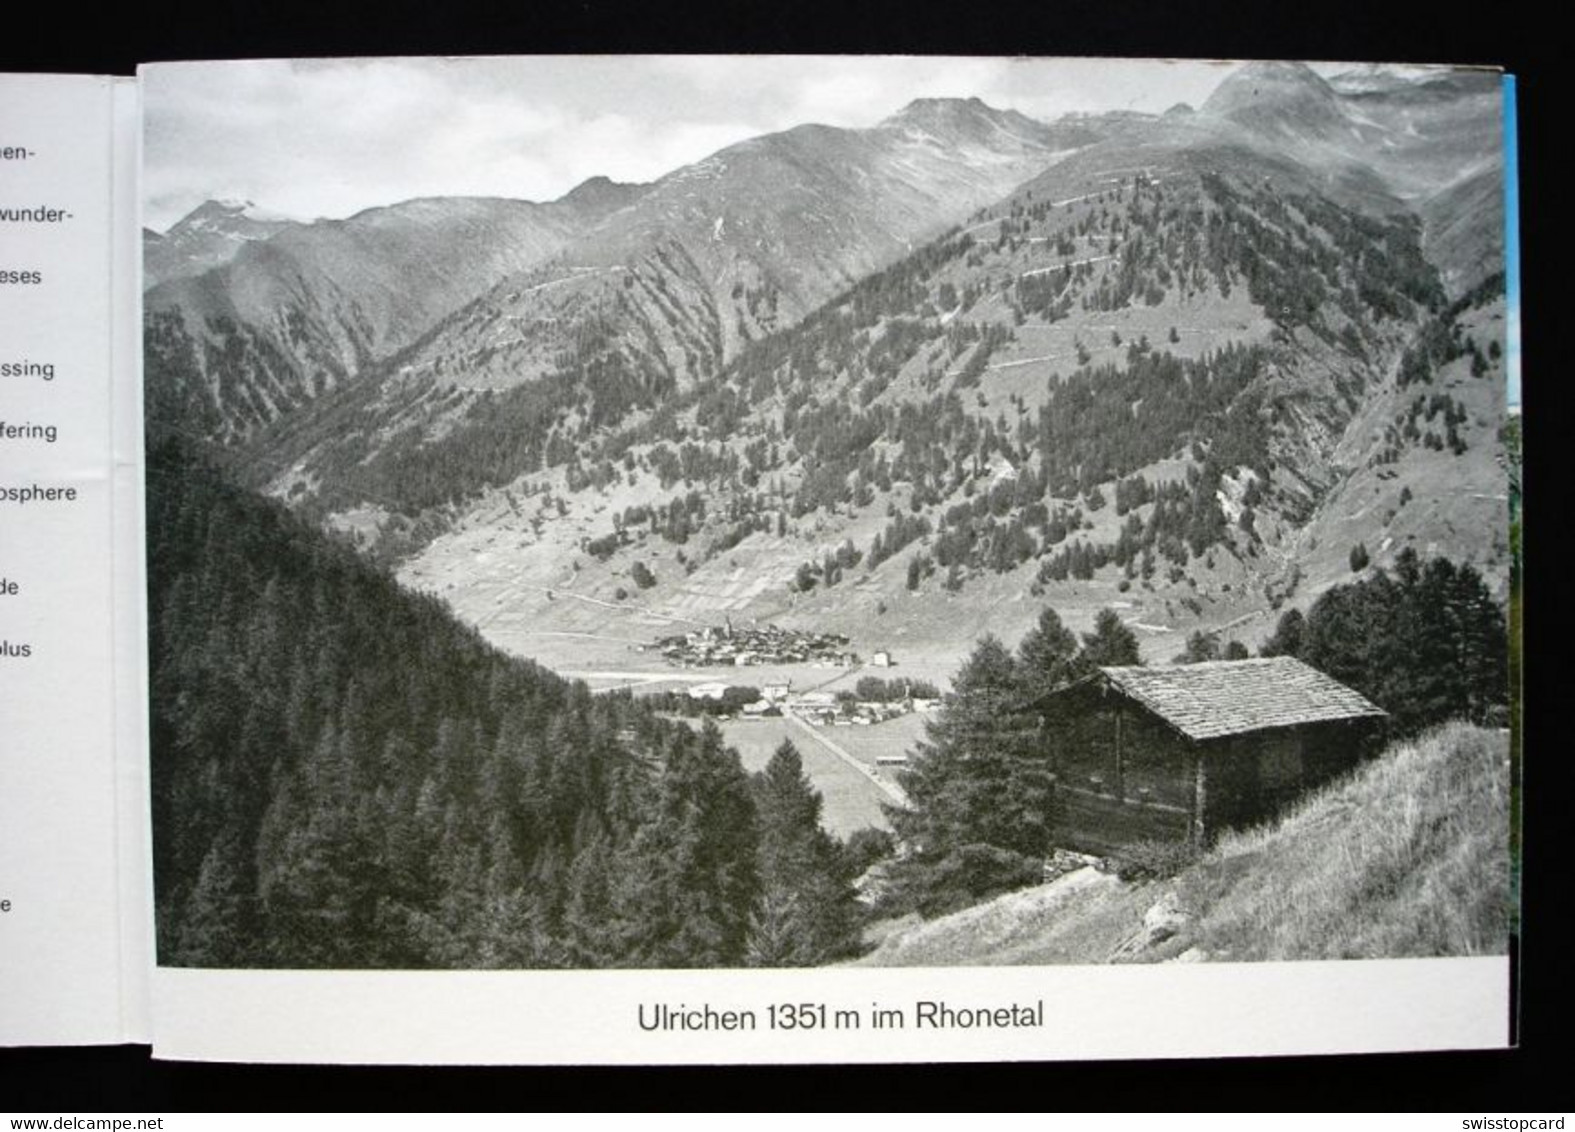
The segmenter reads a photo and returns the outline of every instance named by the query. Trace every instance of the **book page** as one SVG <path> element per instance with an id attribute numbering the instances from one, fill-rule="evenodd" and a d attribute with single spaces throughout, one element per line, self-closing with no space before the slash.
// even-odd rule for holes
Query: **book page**
<path id="1" fill-rule="evenodd" d="M 131 80 L 92 76 L 0 75 L 0 490 L 0 1003 L 0 1042 L 8 1044 L 95 1044 L 146 1040 L 149 900 L 145 779 L 146 755 L 142 565 L 135 226 L 136 87 Z"/>
<path id="2" fill-rule="evenodd" d="M 143 244 L 156 1055 L 189 1059 L 347 1062 L 730 1063 L 1139 1058 L 1483 1048 L 1508 1045 L 1515 907 L 1509 802 L 1517 768 L 1507 667 L 1517 573 L 1509 486 L 1519 389 L 1506 279 L 1506 81 L 1498 72 L 1446 67 L 962 58 L 580 58 L 184 62 L 143 67 Z"/>

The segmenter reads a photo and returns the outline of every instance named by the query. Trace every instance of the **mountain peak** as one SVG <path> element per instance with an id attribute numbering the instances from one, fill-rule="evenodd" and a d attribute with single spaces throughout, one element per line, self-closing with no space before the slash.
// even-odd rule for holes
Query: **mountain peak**
<path id="1" fill-rule="evenodd" d="M 1400 73 L 1394 68 L 1379 63 L 1362 63 L 1330 76 L 1328 80 L 1331 86 L 1342 93 L 1369 93 L 1386 91 L 1407 86 L 1413 81 L 1411 77 Z"/>
<path id="2" fill-rule="evenodd" d="M 1227 76 L 1203 105 L 1203 112 L 1220 116 L 1233 116 L 1243 111 L 1253 111 L 1268 106 L 1296 103 L 1333 106 L 1339 101 L 1336 91 L 1306 64 L 1294 62 L 1261 61 L 1247 64 Z"/>
<path id="3" fill-rule="evenodd" d="M 604 201 L 610 197 L 622 197 L 643 187 L 637 184 L 616 182 L 604 175 L 594 175 L 578 184 L 560 199 L 567 203 L 588 203 Z"/>
<path id="4" fill-rule="evenodd" d="M 1260 84 L 1273 84 L 1322 88 L 1328 84 L 1306 63 L 1295 61 L 1260 60 L 1246 63 L 1225 79 L 1226 84 L 1232 81 L 1249 81 Z"/>
<path id="5" fill-rule="evenodd" d="M 991 109 L 979 96 L 962 97 L 954 96 L 916 97 L 897 113 L 897 117 L 915 114 L 946 112 L 952 112 L 960 109 L 979 110 L 987 111 Z"/>
<path id="6" fill-rule="evenodd" d="M 275 226 L 292 222 L 290 218 L 259 207 L 253 201 L 231 198 L 208 199 L 184 216 L 168 229 L 169 234 L 179 230 L 210 230 L 216 227 L 228 227 L 236 225 L 254 226 L 259 225 Z"/>
<path id="7" fill-rule="evenodd" d="M 602 215 L 611 213 L 630 203 L 650 186 L 641 184 L 617 182 L 604 175 L 595 175 L 578 184 L 556 202 L 573 207 L 584 212 Z"/>
<path id="8" fill-rule="evenodd" d="M 1021 117 L 1014 112 L 995 109 L 976 96 L 967 98 L 947 97 L 929 97 L 915 99 L 879 124 L 883 127 L 917 127 L 934 133 L 951 134 L 962 130 L 977 129 L 980 125 L 998 124 L 1007 119 Z"/>
<path id="9" fill-rule="evenodd" d="M 171 227 L 177 227 L 203 221 L 210 221 L 245 216 L 249 208 L 253 207 L 252 202 L 227 198 L 206 200 L 186 214 Z"/>
<path id="10" fill-rule="evenodd" d="M 194 275 L 228 262 L 247 244 L 266 239 L 296 223 L 287 218 L 261 210 L 253 202 L 233 199 L 210 199 L 197 206 L 154 239 L 144 236 L 144 278 L 150 286 L 168 279 Z"/>
<path id="11" fill-rule="evenodd" d="M 878 124 L 877 129 L 903 131 L 926 135 L 946 146 L 973 145 L 996 146 L 1009 139 L 1009 144 L 1037 146 L 1048 144 L 1053 128 L 1015 110 L 995 108 L 979 98 L 928 97 L 914 100 Z"/>
<path id="12" fill-rule="evenodd" d="M 1200 113 L 1247 129 L 1279 148 L 1344 144 L 1352 126 L 1342 94 L 1304 63 L 1258 62 L 1245 65 L 1227 76 L 1204 103 Z"/>
<path id="13" fill-rule="evenodd" d="M 565 199 L 570 199 L 585 193 L 601 192 L 616 185 L 607 175 L 599 174 L 587 178 L 572 189 L 565 195 Z"/>

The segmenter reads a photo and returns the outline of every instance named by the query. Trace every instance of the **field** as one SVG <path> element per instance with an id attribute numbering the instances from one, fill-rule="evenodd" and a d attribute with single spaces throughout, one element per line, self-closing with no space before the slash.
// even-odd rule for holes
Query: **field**
<path id="1" fill-rule="evenodd" d="M 802 756 L 805 773 L 824 798 L 823 825 L 832 834 L 842 838 L 863 827 L 890 828 L 880 806 L 897 800 L 866 773 L 861 773 L 815 738 L 819 734 L 874 770 L 876 752 L 900 751 L 904 736 L 912 732 L 921 716 L 913 715 L 876 726 L 809 729 L 799 723 L 782 718 L 753 721 L 731 721 L 721 725 L 726 742 L 737 749 L 747 772 L 762 770 L 783 740 L 791 740 Z M 894 782 L 890 768 L 884 768 L 875 775 L 888 786 Z"/>
<path id="2" fill-rule="evenodd" d="M 914 746 L 924 736 L 926 713 L 910 713 L 876 725 L 835 728 L 831 733 L 831 738 L 856 758 L 872 767 L 876 766 L 879 757 L 910 754 Z"/>

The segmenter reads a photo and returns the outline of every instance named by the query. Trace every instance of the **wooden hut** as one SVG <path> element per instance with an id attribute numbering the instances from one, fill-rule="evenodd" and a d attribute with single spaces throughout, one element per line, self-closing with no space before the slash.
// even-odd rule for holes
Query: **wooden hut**
<path id="1" fill-rule="evenodd" d="M 1385 713 L 1353 690 L 1293 657 L 1190 664 L 1103 668 L 1038 700 L 1055 777 L 1055 837 L 1061 847 L 1104 854 L 1141 840 L 1207 842 L 1224 829 L 1250 825 L 1272 815 L 1288 801 L 1358 763 Z"/>

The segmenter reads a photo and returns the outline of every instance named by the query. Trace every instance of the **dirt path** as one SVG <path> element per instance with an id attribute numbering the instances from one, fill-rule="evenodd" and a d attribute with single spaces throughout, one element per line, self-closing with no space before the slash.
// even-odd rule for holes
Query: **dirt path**
<path id="1" fill-rule="evenodd" d="M 1089 264 L 1106 261 L 1115 258 L 1112 254 L 1098 256 L 1070 261 L 1056 265 L 1028 270 L 1020 273 L 1019 278 L 1041 275 Z"/>
<path id="2" fill-rule="evenodd" d="M 1049 202 L 1052 208 L 1057 208 L 1096 197 L 1109 190 L 1101 190 L 1069 198 Z M 962 229 L 959 234 L 967 234 L 987 227 L 998 226 L 1004 218 L 999 217 L 978 223 Z"/>
<path id="3" fill-rule="evenodd" d="M 824 734 L 822 729 L 813 726 L 803 719 L 787 711 L 785 718 L 791 721 L 819 744 L 870 780 L 874 785 L 900 805 L 907 806 L 907 797 L 898 785 L 881 777 L 874 771 Z"/>

